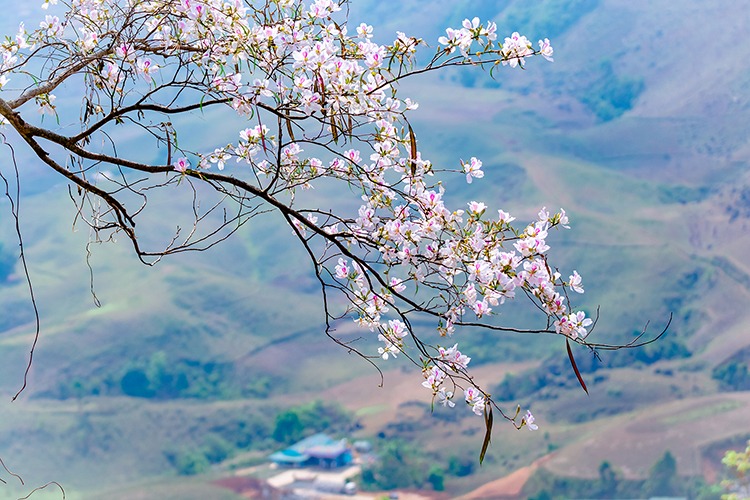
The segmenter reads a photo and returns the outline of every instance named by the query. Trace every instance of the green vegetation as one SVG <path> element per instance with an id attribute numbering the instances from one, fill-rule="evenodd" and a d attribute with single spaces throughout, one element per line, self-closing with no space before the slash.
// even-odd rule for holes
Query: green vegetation
<path id="1" fill-rule="evenodd" d="M 443 469 L 436 465 L 430 467 L 428 473 L 427 482 L 431 485 L 432 489 L 436 491 L 445 491 L 445 473 Z"/>
<path id="2" fill-rule="evenodd" d="M 576 364 L 581 373 L 590 374 L 606 368 L 647 366 L 663 360 L 688 358 L 691 354 L 684 342 L 676 337 L 667 335 L 657 342 L 635 349 L 625 349 L 613 353 L 597 354 L 582 352 L 576 355 Z M 503 381 L 495 388 L 493 392 L 501 395 L 502 399 L 511 401 L 525 398 L 542 390 L 578 387 L 579 383 L 566 356 L 559 353 L 551 356 L 537 367 L 517 375 L 507 374 Z M 605 359 L 599 357 L 607 355 Z M 634 332 L 635 336 L 640 332 Z"/>
<path id="3" fill-rule="evenodd" d="M 55 396 L 63 399 L 93 395 L 123 395 L 132 397 L 162 400 L 182 398 L 209 399 L 227 399 L 243 397 L 253 397 L 266 394 L 271 382 L 270 377 L 265 376 L 253 377 L 251 384 L 245 384 L 235 376 L 235 368 L 232 363 L 182 359 L 170 360 L 165 351 L 155 351 L 148 357 L 129 362 L 117 369 L 110 366 L 110 373 L 100 371 L 84 380 L 74 379 L 68 383 L 61 383 L 58 387 Z"/>
<path id="4" fill-rule="evenodd" d="M 169 464 L 179 475 L 196 475 L 206 472 L 212 464 L 218 464 L 234 456 L 240 452 L 255 450 L 269 452 L 274 449 L 274 444 L 268 439 L 273 423 L 273 416 L 267 412 L 257 412 L 244 414 L 240 412 L 232 412 L 221 417 L 214 418 L 215 422 L 203 430 L 199 435 L 193 436 L 177 445 L 167 446 L 163 453 Z"/>
<path id="5" fill-rule="evenodd" d="M 649 476 L 645 482 L 643 488 L 643 494 L 650 496 L 668 496 L 677 493 L 681 490 L 677 476 L 677 470 L 676 461 L 673 455 L 668 451 L 652 466 Z"/>
<path id="6" fill-rule="evenodd" d="M 212 464 L 216 464 L 228 459 L 235 455 L 238 450 L 235 444 L 228 441 L 216 433 L 209 433 L 203 439 L 203 443 L 199 446 L 187 446 L 178 448 L 174 450 L 166 450 L 165 455 L 178 474 L 183 475 L 196 475 L 206 472 Z"/>
<path id="7" fill-rule="evenodd" d="M 524 488 L 529 499 L 540 500 L 547 499 L 586 498 L 637 498 L 642 488 L 643 481 L 625 481 L 618 472 L 613 468 L 609 462 L 605 461 L 599 465 L 599 479 L 583 479 L 557 476 L 543 469 L 537 471 Z"/>
<path id="8" fill-rule="evenodd" d="M 275 419 L 275 423 L 272 435 L 273 439 L 282 444 L 292 444 L 307 436 L 317 433 L 334 429 L 340 432 L 350 429 L 354 424 L 354 420 L 352 414 L 346 411 L 338 404 L 319 401 L 315 401 L 291 408 L 278 414 Z"/>
<path id="9" fill-rule="evenodd" d="M 504 11 L 502 17 L 502 26 L 513 26 L 515 30 L 527 34 L 531 37 L 543 35 L 552 39 L 557 38 L 577 23 L 583 17 L 594 10 L 599 4 L 601 0 L 543 0 L 535 2 L 515 2 Z"/>
<path id="10" fill-rule="evenodd" d="M 728 450 L 721 461 L 728 469 L 731 473 L 733 477 L 723 482 L 722 485 L 729 493 L 722 496 L 722 500 L 741 500 L 747 497 L 744 495 L 750 491 L 750 441 L 748 441 L 747 446 L 744 451 Z"/>
<path id="11" fill-rule="evenodd" d="M 733 361 L 729 361 L 715 368 L 712 372 L 712 377 L 720 382 L 723 389 L 737 391 L 750 390 L 750 373 L 747 362 Z"/>
<path id="12" fill-rule="evenodd" d="M 445 471 L 438 466 L 429 464 L 438 462 L 433 456 L 429 458 L 416 447 L 403 440 L 395 439 L 381 442 L 377 449 L 378 460 L 374 465 L 364 468 L 362 474 L 362 485 L 364 489 L 377 490 L 389 490 L 399 488 L 423 488 L 429 485 L 435 490 L 440 491 L 444 488 Z"/>
<path id="13" fill-rule="evenodd" d="M 454 476 L 459 477 L 468 476 L 475 472 L 477 465 L 477 460 L 475 454 L 461 456 L 451 455 L 448 460 L 448 473 Z"/>
<path id="14" fill-rule="evenodd" d="M 679 496 L 688 496 L 695 499 L 709 490 L 700 477 L 683 478 L 678 476 L 674 457 L 668 450 L 652 467 L 646 480 L 627 480 L 606 460 L 599 465 L 597 479 L 582 479 L 556 476 L 543 468 L 538 470 L 527 484 L 524 489 L 530 499 L 540 500 L 545 499 L 592 498 L 610 499 L 619 498 L 641 498 Z"/>
<path id="15" fill-rule="evenodd" d="M 712 378 L 719 381 L 723 390 L 740 391 L 750 390 L 750 348 L 740 351 L 727 360 L 715 367 L 712 371 Z"/>
<path id="16" fill-rule="evenodd" d="M 705 200 L 711 193 L 710 189 L 706 186 L 694 187 L 679 185 L 673 185 L 669 186 L 661 186 L 659 189 L 659 201 L 666 204 L 673 203 L 686 204 L 699 202 Z"/>
<path id="17" fill-rule="evenodd" d="M 731 203 L 726 206 L 725 211 L 730 217 L 730 221 L 734 221 L 740 218 L 745 219 L 750 218 L 750 187 L 743 186 L 741 187 L 734 187 L 731 192 Z"/>
<path id="18" fill-rule="evenodd" d="M 273 413 L 265 412 L 254 413 L 246 418 L 237 415 L 233 418 L 225 419 L 210 427 L 199 436 L 181 445 L 169 447 L 164 453 L 170 465 L 181 475 L 196 475 L 206 472 L 212 464 L 217 464 L 229 459 L 241 452 L 257 450 L 267 453 L 274 451 L 281 445 L 288 445 L 314 433 L 326 431 L 341 434 L 349 430 L 354 424 L 352 415 L 337 404 L 320 401 L 315 401 L 281 411 L 273 417 Z M 273 441 L 268 438 L 272 435 Z"/>
<path id="19" fill-rule="evenodd" d="M 455 492 L 455 486 L 457 478 L 467 478 L 480 471 L 476 450 L 472 447 L 464 452 L 454 450 L 450 456 L 438 450 L 428 449 L 413 443 L 422 441 L 421 437 L 415 437 L 414 432 L 402 432 L 379 440 L 375 445 L 376 461 L 363 469 L 361 480 L 364 490 L 388 490 L 400 488 L 413 488 Z M 491 458 L 485 462 L 485 466 L 494 460 Z"/>
<path id="20" fill-rule="evenodd" d="M 643 78 L 618 75 L 613 68 L 610 61 L 602 61 L 584 92 L 578 99 L 599 119 L 604 122 L 613 120 L 632 108 L 636 100 L 645 87 Z"/>
<path id="21" fill-rule="evenodd" d="M 0 242 L 0 285 L 2 285 L 7 279 L 9 275 L 13 272 L 17 259 L 13 254 L 4 248 L 2 242 Z"/>
<path id="22" fill-rule="evenodd" d="M 207 471 L 210 465 L 209 461 L 204 450 L 200 448 L 196 449 L 181 449 L 174 452 L 167 452 L 166 455 L 171 464 L 172 464 L 179 475 L 196 475 Z"/>

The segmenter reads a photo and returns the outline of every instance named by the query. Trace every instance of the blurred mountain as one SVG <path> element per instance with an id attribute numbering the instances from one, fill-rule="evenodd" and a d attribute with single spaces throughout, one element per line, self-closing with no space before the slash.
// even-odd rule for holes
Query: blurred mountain
<path id="1" fill-rule="evenodd" d="M 600 317 L 594 339 L 609 343 L 624 343 L 647 327 L 657 334 L 674 315 L 666 337 L 643 351 L 575 353 L 592 391 L 588 398 L 575 385 L 559 338 L 461 337 L 485 382 L 508 394 L 509 406 L 532 403 L 546 434 L 519 434 L 497 426 L 498 442 L 480 471 L 445 482 L 450 492 L 465 491 L 548 454 L 544 467 L 560 475 L 595 478 L 600 461 L 607 460 L 629 477 L 642 478 L 665 450 L 673 450 L 679 473 L 696 475 L 706 471 L 706 449 L 750 434 L 748 379 L 750 270 L 746 249 L 750 248 L 750 71 L 746 64 L 749 2 L 575 0 L 509 1 L 401 1 L 352 0 L 350 19 L 376 24 L 376 41 L 388 41 L 398 30 L 422 37 L 434 48 L 445 27 L 475 16 L 497 19 L 499 33 L 521 30 L 533 40 L 549 36 L 555 48 L 555 63 L 530 59 L 526 71 L 503 69 L 492 78 L 478 67 L 427 75 L 404 82 L 402 90 L 421 104 L 413 121 L 423 155 L 444 168 L 454 168 L 473 155 L 484 160 L 486 178 L 467 187 L 458 176 L 449 200 L 457 206 L 475 198 L 529 221 L 541 207 L 563 207 L 571 214 L 572 230 L 554 234 L 550 241 L 562 274 L 577 269 L 585 279 L 586 293 L 579 302 Z M 326 338 L 322 331 L 321 299 L 311 270 L 282 219 L 264 214 L 227 242 L 205 253 L 171 257 L 151 269 L 138 264 L 122 241 L 92 247 L 93 288 L 103 307 L 93 305 L 84 227 L 70 228 L 75 215 L 64 185 L 21 150 L 24 195 L 21 216 L 29 266 L 41 314 L 42 330 L 29 387 L 22 400 L 7 407 L 0 425 L 0 456 L 39 480 L 52 478 L 84 488 L 174 473 L 168 456 L 175 442 L 198 445 L 213 421 L 237 423 L 243 414 L 257 421 L 290 406 L 322 397 L 357 411 L 366 436 L 406 437 L 447 462 L 449 448 L 471 455 L 478 450 L 481 422 L 428 411 L 428 398 L 411 372 L 413 394 L 396 369 L 407 365 L 388 362 L 383 390 L 373 369 Z M 17 243 L 6 199 L 0 202 L 0 390 L 9 397 L 19 388 L 33 331 L 33 316 L 21 269 L 10 265 Z M 144 237 L 156 240 L 172 233 L 181 209 L 165 199 Z M 511 304 L 498 320 L 524 323 L 531 317 L 526 309 Z M 358 332 L 342 322 L 339 334 L 366 347 Z M 321 203 L 336 203 L 332 193 L 320 192 Z M 223 129 L 214 126 L 211 137 L 220 137 Z"/>

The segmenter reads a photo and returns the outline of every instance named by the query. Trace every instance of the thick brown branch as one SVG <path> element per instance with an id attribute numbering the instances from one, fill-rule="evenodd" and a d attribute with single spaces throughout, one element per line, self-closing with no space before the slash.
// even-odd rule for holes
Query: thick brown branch
<path id="1" fill-rule="evenodd" d="M 117 200 L 106 192 L 66 169 L 52 159 L 47 152 L 33 137 L 37 136 L 46 138 L 51 137 L 58 137 L 64 139 L 60 142 L 54 141 L 72 151 L 70 141 L 57 134 L 29 125 L 21 119 L 19 114 L 11 109 L 8 103 L 0 98 L 0 112 L 10 123 L 40 159 L 54 170 L 85 190 L 102 198 L 114 209 L 120 225 L 124 231 L 131 233 L 135 223 L 123 205 Z"/>

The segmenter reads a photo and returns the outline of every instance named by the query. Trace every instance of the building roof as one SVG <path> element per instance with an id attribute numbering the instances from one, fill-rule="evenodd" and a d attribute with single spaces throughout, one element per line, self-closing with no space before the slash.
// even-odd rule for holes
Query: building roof
<path id="1" fill-rule="evenodd" d="M 335 440 L 326 434 L 322 433 L 318 433 L 305 438 L 290 446 L 289 449 L 293 449 L 302 452 L 310 448 L 320 446 L 328 446 L 341 443 L 341 440 Z"/>
<path id="2" fill-rule="evenodd" d="M 348 451 L 345 440 L 336 440 L 327 435 L 322 433 L 318 433 L 303 439 L 283 450 L 278 451 L 270 455 L 269 459 L 275 462 L 287 463 L 294 464 L 303 463 L 311 458 L 326 459 L 335 459 Z"/>
<path id="3" fill-rule="evenodd" d="M 337 443 L 332 445 L 326 445 L 314 446 L 306 450 L 307 454 L 312 457 L 322 459 L 334 459 L 349 451 L 347 447 L 341 443 Z"/>
<path id="4" fill-rule="evenodd" d="M 293 449 L 289 448 L 284 450 L 278 451 L 270 455 L 269 459 L 275 462 L 292 463 L 303 463 L 309 459 L 310 455 L 303 453 L 301 453 Z"/>

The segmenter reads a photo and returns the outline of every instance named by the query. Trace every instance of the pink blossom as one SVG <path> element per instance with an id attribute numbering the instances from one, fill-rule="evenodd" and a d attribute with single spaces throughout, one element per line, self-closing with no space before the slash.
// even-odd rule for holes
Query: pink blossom
<path id="1" fill-rule="evenodd" d="M 219 76 L 215 77 L 212 81 L 212 86 L 221 91 L 234 92 L 238 91 L 242 84 L 241 83 L 242 75 L 238 73 L 228 75 L 224 76 Z"/>
<path id="2" fill-rule="evenodd" d="M 497 38 L 497 27 L 496 23 L 490 21 L 487 24 L 486 28 L 482 28 L 480 32 L 480 36 L 486 37 L 488 41 L 495 41 Z"/>
<path id="3" fill-rule="evenodd" d="M 397 293 L 401 293 L 402 292 L 406 289 L 406 285 L 404 285 L 405 280 L 400 280 L 394 277 L 390 279 L 390 285 L 393 290 Z"/>
<path id="4" fill-rule="evenodd" d="M 473 214 L 477 216 L 481 216 L 487 208 L 486 204 L 485 204 L 481 202 L 472 201 L 468 203 L 469 209 L 469 211 Z"/>
<path id="5" fill-rule="evenodd" d="M 190 164 L 189 160 L 185 157 L 182 157 L 173 163 L 174 170 L 181 173 L 185 173 L 190 166 Z"/>
<path id="6" fill-rule="evenodd" d="M 539 52 L 547 61 L 553 62 L 554 60 L 552 57 L 554 51 L 552 47 L 548 38 L 543 39 L 545 40 L 539 40 L 538 44 L 539 44 Z"/>
<path id="7" fill-rule="evenodd" d="M 452 408 L 455 407 L 455 403 L 452 401 L 453 395 L 453 391 L 448 391 L 444 388 L 440 388 L 437 393 L 439 403 L 444 406 Z"/>
<path id="8" fill-rule="evenodd" d="M 568 284 L 571 289 L 576 292 L 582 294 L 584 293 L 584 289 L 582 285 L 582 279 L 578 272 L 574 270 L 572 275 L 569 278 L 569 282 Z"/>
<path id="9" fill-rule="evenodd" d="M 135 51 L 132 45 L 126 43 L 122 43 L 115 48 L 115 52 L 116 56 L 122 59 L 130 62 L 135 59 Z"/>
<path id="10" fill-rule="evenodd" d="M 514 220 L 515 220 L 515 217 L 512 217 L 509 213 L 502 210 L 498 210 L 498 221 L 502 224 L 508 224 Z"/>
<path id="11" fill-rule="evenodd" d="M 17 33 L 15 37 L 15 41 L 18 49 L 24 49 L 30 47 L 27 40 L 28 36 L 25 27 L 25 23 L 21 22 L 18 29 Z"/>
<path id="12" fill-rule="evenodd" d="M 464 28 L 457 30 L 448 27 L 446 30 L 447 37 L 442 35 L 438 40 L 439 43 L 446 46 L 446 50 L 450 53 L 454 52 L 456 48 L 459 48 L 462 54 L 466 55 L 471 45 L 473 39 L 471 33 L 468 29 Z"/>
<path id="13" fill-rule="evenodd" d="M 146 81 L 151 82 L 153 81 L 153 75 L 159 70 L 159 66 L 152 61 L 151 59 L 147 58 L 138 59 L 136 63 L 136 70 Z"/>
<path id="14" fill-rule="evenodd" d="M 465 19 L 462 23 L 462 25 L 465 29 L 470 30 L 476 30 L 480 25 L 480 20 L 478 17 L 474 17 L 471 21 L 469 19 Z"/>
<path id="15" fill-rule="evenodd" d="M 348 278 L 350 271 L 346 260 L 340 257 L 336 266 L 335 265 L 336 277 L 342 279 Z"/>
<path id="16" fill-rule="evenodd" d="M 477 415 L 481 416 L 484 412 L 486 401 L 485 396 L 479 391 L 475 388 L 470 386 L 464 390 L 465 399 L 468 405 L 472 406 L 472 411 Z"/>
<path id="17" fill-rule="evenodd" d="M 539 428 L 537 424 L 535 424 L 535 418 L 530 411 L 527 410 L 525 417 L 524 416 L 523 421 L 527 426 L 530 431 L 534 431 L 539 429 L 537 428 Z"/>
<path id="18" fill-rule="evenodd" d="M 310 16 L 318 18 L 325 18 L 334 12 L 341 10 L 341 7 L 332 0 L 315 0 L 315 2 L 310 6 L 309 11 Z"/>
<path id="19" fill-rule="evenodd" d="M 472 178 L 481 178 L 484 176 L 484 172 L 481 170 L 482 166 L 482 162 L 473 156 L 470 161 L 466 163 L 462 161 L 463 170 L 466 175 L 466 180 L 468 184 L 472 183 Z"/>
<path id="20" fill-rule="evenodd" d="M 357 28 L 357 35 L 361 38 L 363 38 L 368 39 L 372 37 L 373 29 L 373 27 L 365 23 L 361 23 Z"/>
<path id="21" fill-rule="evenodd" d="M 431 389 L 434 393 L 438 392 L 440 386 L 447 376 L 446 373 L 436 366 L 434 366 L 429 370 L 424 372 L 425 380 L 421 384 L 426 388 Z"/>
<path id="22" fill-rule="evenodd" d="M 578 311 L 562 317 L 554 323 L 557 333 L 567 336 L 574 340 L 581 338 L 585 338 L 588 334 L 587 328 L 593 324 L 593 322 L 590 318 L 586 318 L 584 312 Z"/>
<path id="23" fill-rule="evenodd" d="M 230 159 L 230 155 L 222 148 L 216 148 L 213 153 L 209 156 L 208 161 L 212 164 L 216 164 L 219 170 L 223 170 L 225 165 L 226 160 Z"/>
<path id="24" fill-rule="evenodd" d="M 63 35 L 64 29 L 60 22 L 59 18 L 55 16 L 46 15 L 44 21 L 40 22 L 40 27 L 45 31 L 47 36 L 52 37 L 59 37 Z"/>
<path id="25" fill-rule="evenodd" d="M 480 318 L 489 313 L 493 310 L 489 306 L 486 300 L 478 301 L 472 307 L 477 317 Z"/>
<path id="26" fill-rule="evenodd" d="M 510 65 L 511 67 L 515 67 L 519 65 L 523 68 L 524 58 L 533 54 L 532 45 L 526 37 L 521 35 L 517 32 L 514 32 L 511 36 L 506 38 L 502 47 L 503 58 L 502 63 L 504 65 Z"/>
<path id="27" fill-rule="evenodd" d="M 566 282 L 547 260 L 547 237 L 552 227 L 567 225 L 565 210 L 553 215 L 544 207 L 529 225 L 511 226 L 515 218 L 503 210 L 488 213 L 488 202 L 459 200 L 460 193 L 446 192 L 445 178 L 431 177 L 434 165 L 419 151 L 407 117 L 417 104 L 397 90 L 396 80 L 421 71 L 415 52 L 424 42 L 399 32 L 390 47 L 373 42 L 373 27 L 363 22 L 348 34 L 345 16 L 332 17 L 346 2 L 335 0 L 273 0 L 263 10 L 244 0 L 216 0 L 130 1 L 126 10 L 138 24 L 117 29 L 130 21 L 114 0 L 71 0 L 72 12 L 63 17 L 48 16 L 29 37 L 23 28 L 0 49 L 0 87 L 8 85 L 8 78 L 27 78 L 23 68 L 42 68 L 42 79 L 57 72 L 48 64 L 26 64 L 30 43 L 56 47 L 63 32 L 78 36 L 55 51 L 64 67 L 76 67 L 65 60 L 67 52 L 88 57 L 98 48 L 104 52 L 86 64 L 81 82 L 100 98 L 105 115 L 132 103 L 161 105 L 188 106 L 192 98 L 196 116 L 205 101 L 225 100 L 240 117 L 233 143 L 189 155 L 198 157 L 196 169 L 224 168 L 232 158 L 244 166 L 231 173 L 198 176 L 242 204 L 246 189 L 290 215 L 294 233 L 306 239 L 343 301 L 331 297 L 331 316 L 351 312 L 355 322 L 373 332 L 379 357 L 389 359 L 403 353 L 424 364 L 423 384 L 443 406 L 455 406 L 453 392 L 463 390 L 466 402 L 477 415 L 482 415 L 492 400 L 480 388 L 464 387 L 472 379 L 467 367 L 472 359 L 457 348 L 431 344 L 427 333 L 410 343 L 407 316 L 423 308 L 434 315 L 439 335 L 452 335 L 462 323 L 480 322 L 519 292 L 546 315 L 541 325 L 553 323 L 556 332 L 576 340 L 585 338 L 593 322 L 582 312 L 571 312 L 567 290 L 583 293 L 582 279 L 575 270 Z M 474 17 L 444 31 L 433 67 L 492 63 L 500 58 L 505 65 L 523 66 L 525 58 L 537 54 L 552 61 L 553 49 L 545 38 L 536 52 L 527 38 L 515 32 L 498 48 L 496 24 Z M 456 168 L 469 184 L 484 177 L 483 162 L 473 156 Z M 181 132 L 186 120 L 174 120 L 172 151 L 181 151 L 193 136 Z M 308 190 L 316 182 L 331 196 L 329 208 L 312 206 Z M 40 112 L 55 114 L 54 96 L 38 92 L 34 97 Z M 195 173 L 187 157 L 179 157 L 167 169 L 180 174 Z M 146 112 L 147 128 L 158 129 L 157 117 Z M 240 205 L 239 218 L 253 214 L 251 205 Z M 532 429 L 537 428 L 529 411 L 522 421 Z M 17 86 L 32 89 L 31 81 Z M 47 7 L 58 0 L 44 0 Z"/>
<path id="28" fill-rule="evenodd" d="M 120 81 L 121 77 L 121 72 L 119 67 L 111 62 L 107 62 L 101 72 L 101 76 L 109 89 L 115 89 Z"/>
<path id="29" fill-rule="evenodd" d="M 444 369 L 449 371 L 456 372 L 460 369 L 466 369 L 471 359 L 471 358 L 461 353 L 457 348 L 457 344 L 455 344 L 450 348 L 438 347 L 438 359 L 443 362 Z"/>
<path id="30" fill-rule="evenodd" d="M 53 104 L 56 99 L 56 96 L 52 94 L 42 94 L 35 99 L 39 107 L 38 112 L 43 115 L 56 115 L 56 106 Z"/>

